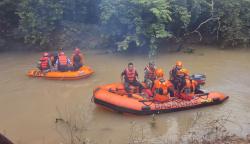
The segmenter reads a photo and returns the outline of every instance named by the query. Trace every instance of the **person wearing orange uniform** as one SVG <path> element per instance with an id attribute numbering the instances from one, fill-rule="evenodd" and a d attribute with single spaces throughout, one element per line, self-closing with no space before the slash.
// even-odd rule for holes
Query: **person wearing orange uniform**
<path id="1" fill-rule="evenodd" d="M 170 70 L 169 74 L 170 78 L 169 79 L 172 83 L 173 84 L 175 89 L 177 89 L 177 86 L 178 84 L 181 80 L 179 76 L 178 77 L 178 73 L 183 67 L 183 65 L 181 61 L 177 61 L 175 65 L 172 69 L 173 70 Z"/>
<path id="2" fill-rule="evenodd" d="M 170 76 L 169 79 L 174 86 L 174 89 L 177 90 L 179 86 L 183 84 L 183 78 L 182 74 L 184 74 L 184 77 L 190 77 L 185 73 L 180 72 L 183 68 L 184 70 L 183 65 L 181 61 L 177 61 L 175 65 L 171 71 L 170 69 L 169 76 Z M 187 71 L 186 68 L 185 70 Z"/>
<path id="3" fill-rule="evenodd" d="M 154 85 L 153 86 L 152 91 L 154 94 L 154 100 L 160 102 L 165 102 L 169 100 L 171 95 L 172 97 L 173 95 L 173 86 L 170 81 L 169 81 L 165 79 L 164 78 L 164 71 L 161 69 L 156 69 L 156 75 L 157 79 L 154 81 Z"/>
<path id="4" fill-rule="evenodd" d="M 182 99 L 187 100 L 192 100 L 194 98 L 195 92 L 197 88 L 198 84 L 197 82 L 191 79 L 190 79 L 188 70 L 184 69 L 183 69 L 179 72 L 179 76 L 180 76 L 182 80 L 180 84 L 179 84 L 177 89 L 176 96 Z"/>
<path id="5" fill-rule="evenodd" d="M 144 69 L 144 82 L 148 81 L 149 79 L 152 83 L 153 82 L 156 80 L 156 76 L 155 71 L 156 71 L 154 62 L 149 62 L 149 63 Z"/>
<path id="6" fill-rule="evenodd" d="M 133 64 L 134 63 L 129 63 L 127 68 L 121 73 L 121 80 L 124 82 L 125 90 L 129 93 L 131 89 L 130 90 L 130 85 L 133 86 L 139 87 L 139 92 L 140 94 L 143 88 L 144 88 L 140 82 L 138 80 L 138 73 Z"/>
<path id="7" fill-rule="evenodd" d="M 64 52 L 60 52 L 58 58 L 56 62 L 57 70 L 63 72 L 71 70 L 70 69 L 69 65 L 71 64 L 70 59 L 66 56 Z"/>
<path id="8" fill-rule="evenodd" d="M 83 62 L 84 58 L 82 53 L 81 52 L 79 48 L 75 48 L 74 52 L 71 58 L 71 61 L 73 65 L 73 70 L 75 71 L 79 70 L 79 68 L 83 66 Z"/>

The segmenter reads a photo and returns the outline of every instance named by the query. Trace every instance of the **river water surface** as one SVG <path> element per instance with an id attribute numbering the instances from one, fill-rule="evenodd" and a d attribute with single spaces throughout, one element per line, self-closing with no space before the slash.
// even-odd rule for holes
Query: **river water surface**
<path id="1" fill-rule="evenodd" d="M 171 53 L 160 54 L 156 59 L 157 66 L 168 72 L 176 60 L 182 60 L 185 66 L 193 73 L 203 73 L 207 75 L 207 83 L 204 88 L 210 91 L 220 91 L 231 97 L 225 104 L 180 112 L 163 114 L 155 116 L 156 122 L 156 126 L 151 126 L 152 116 L 143 116 L 123 115 L 105 110 L 101 109 L 91 102 L 92 92 L 96 86 L 114 82 L 120 81 L 120 74 L 129 61 L 134 62 L 142 80 L 143 69 L 148 60 L 146 56 L 140 56 L 132 55 L 128 56 L 122 55 L 104 54 L 98 51 L 85 51 L 86 63 L 92 67 L 95 71 L 94 75 L 87 79 L 72 81 L 57 81 L 29 78 L 25 75 L 28 70 L 35 67 L 35 63 L 42 53 L 34 52 L 12 52 L 0 53 L 1 60 L 0 65 L 0 133 L 4 134 L 17 144 L 54 144 L 65 143 L 68 136 L 61 127 L 56 123 L 56 119 L 70 119 L 80 125 L 84 125 L 83 136 L 96 143 L 102 144 L 111 143 L 118 144 L 128 143 L 134 124 L 143 129 L 145 136 L 150 139 L 160 139 L 170 138 L 174 141 L 192 129 L 197 113 L 201 113 L 202 118 L 197 124 L 201 123 L 206 120 L 215 119 L 221 116 L 230 115 L 230 120 L 233 123 L 228 123 L 227 127 L 230 132 L 242 136 L 250 133 L 250 50 L 221 50 L 215 49 L 203 48 L 196 50 L 194 54 L 176 53 Z"/>

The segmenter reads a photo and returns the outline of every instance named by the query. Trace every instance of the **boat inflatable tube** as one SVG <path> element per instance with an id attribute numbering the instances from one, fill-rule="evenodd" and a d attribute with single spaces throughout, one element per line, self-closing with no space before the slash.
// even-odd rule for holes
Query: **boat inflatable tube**
<path id="1" fill-rule="evenodd" d="M 219 92 L 212 92 L 206 93 L 201 90 L 196 93 L 194 98 L 192 100 L 188 101 L 180 99 L 175 97 L 171 97 L 169 101 L 160 103 L 152 100 L 147 100 L 143 95 L 137 94 L 126 94 L 126 92 L 123 84 L 121 83 L 113 83 L 115 84 L 110 84 L 98 87 L 99 88 L 94 89 L 93 94 L 93 102 L 99 106 L 121 113 L 128 113 L 138 115 L 146 115 L 164 113 L 179 111 L 197 108 L 207 106 L 218 104 L 222 103 L 229 98 L 229 97 Z"/>
<path id="2" fill-rule="evenodd" d="M 85 78 L 93 74 L 94 72 L 90 67 L 86 66 L 82 66 L 78 71 L 74 71 L 60 72 L 59 71 L 51 72 L 44 73 L 39 70 L 35 69 L 34 70 L 30 70 L 27 74 L 27 76 L 32 77 L 42 77 L 47 79 L 60 80 L 76 80 L 80 79 Z"/>

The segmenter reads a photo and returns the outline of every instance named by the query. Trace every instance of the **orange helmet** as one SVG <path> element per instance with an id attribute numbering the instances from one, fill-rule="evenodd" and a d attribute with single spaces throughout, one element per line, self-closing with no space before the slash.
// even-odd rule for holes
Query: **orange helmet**
<path id="1" fill-rule="evenodd" d="M 181 61 L 176 61 L 176 66 L 178 67 L 182 67 L 183 65 Z"/>
<path id="2" fill-rule="evenodd" d="M 43 55 L 44 57 L 48 57 L 49 55 L 49 53 L 48 52 L 44 52 Z"/>
<path id="3" fill-rule="evenodd" d="M 159 68 L 157 69 L 156 69 L 155 73 L 158 78 L 161 77 L 165 76 L 164 75 L 164 73 L 163 69 Z"/>

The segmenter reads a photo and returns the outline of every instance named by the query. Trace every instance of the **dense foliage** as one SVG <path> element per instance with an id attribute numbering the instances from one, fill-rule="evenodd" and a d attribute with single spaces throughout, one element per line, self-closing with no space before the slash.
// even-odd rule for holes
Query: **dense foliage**
<path id="1" fill-rule="evenodd" d="M 235 46 L 249 45 L 250 41 L 250 0 L 159 0 L 59 0 L 4 0 L 0 2 L 0 32 L 2 37 L 11 36 L 5 31 L 12 31 L 18 28 L 18 32 L 11 35 L 12 36 L 17 33 L 22 35 L 23 39 L 26 43 L 38 44 L 42 46 L 53 46 L 57 36 L 56 33 L 65 29 L 65 23 L 69 24 L 71 23 L 72 27 L 76 25 L 82 27 L 88 25 L 94 25 L 101 29 L 99 34 L 106 40 L 120 51 L 129 49 L 140 48 L 147 50 L 154 54 L 161 41 L 174 39 L 176 43 L 188 42 L 188 38 L 196 38 L 197 42 L 204 42 L 209 39 L 209 44 L 217 43 L 226 46 L 237 47 Z"/>
<path id="2" fill-rule="evenodd" d="M 118 50 L 125 50 L 129 48 L 129 44 L 134 43 L 133 47 L 142 47 L 149 48 L 153 53 L 157 46 L 156 44 L 158 39 L 164 38 L 171 37 L 171 35 L 166 29 L 166 24 L 171 21 L 170 13 L 171 15 L 169 2 L 165 0 L 157 0 L 153 1 L 143 0 L 119 0 L 115 1 L 107 0 L 103 0 L 100 5 L 102 14 L 101 15 L 101 20 L 103 24 L 107 31 L 107 35 L 112 38 L 117 42 Z"/>

